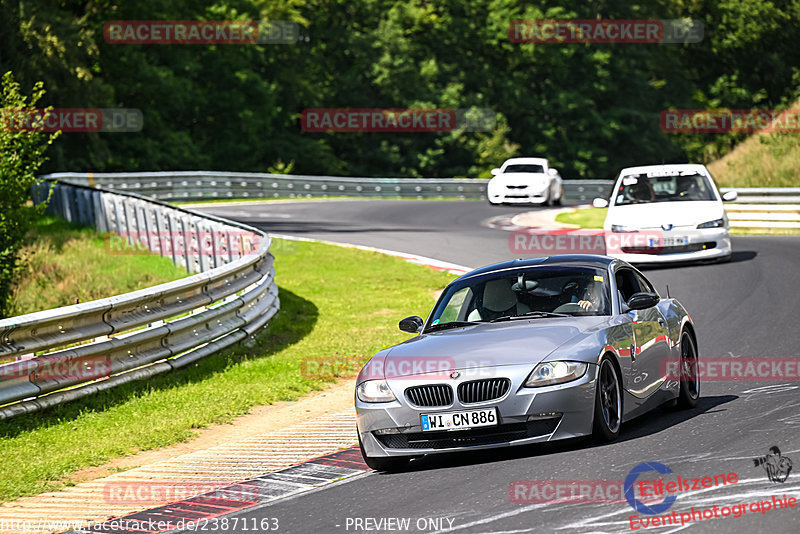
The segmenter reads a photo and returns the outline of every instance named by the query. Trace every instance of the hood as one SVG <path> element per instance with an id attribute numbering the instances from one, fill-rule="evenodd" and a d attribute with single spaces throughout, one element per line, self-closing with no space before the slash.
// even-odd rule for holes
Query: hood
<path id="1" fill-rule="evenodd" d="M 537 364 L 559 347 L 575 337 L 595 331 L 609 319 L 608 317 L 591 317 L 580 317 L 522 320 L 490 324 L 482 324 L 420 335 L 375 355 L 359 374 L 358 382 L 370 379 L 389 378 L 471 368 L 526 364 L 533 365 Z"/>
<path id="2" fill-rule="evenodd" d="M 525 185 L 543 188 L 549 183 L 550 179 L 548 175 L 544 173 L 510 173 L 499 175 L 492 179 L 499 185 L 506 186 L 514 186 Z"/>
<path id="3" fill-rule="evenodd" d="M 670 224 L 676 227 L 690 227 L 695 228 L 698 224 L 722 218 L 724 217 L 724 209 L 720 201 L 682 201 L 678 202 L 662 202 L 613 206 L 609 208 L 604 227 L 609 230 L 613 224 L 645 229 L 646 228 L 660 229 L 663 224 Z"/>

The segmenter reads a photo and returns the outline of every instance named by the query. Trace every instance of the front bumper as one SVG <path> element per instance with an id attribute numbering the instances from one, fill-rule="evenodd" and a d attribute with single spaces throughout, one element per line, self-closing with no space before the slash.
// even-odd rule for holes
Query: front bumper
<path id="1" fill-rule="evenodd" d="M 461 376 L 457 380 L 443 379 L 440 374 L 429 380 L 423 375 L 390 379 L 389 384 L 397 400 L 389 403 L 364 403 L 356 398 L 355 403 L 359 435 L 366 455 L 371 457 L 410 456 L 458 451 L 488 449 L 571 438 L 591 434 L 593 421 L 597 366 L 590 364 L 585 376 L 574 381 L 559 385 L 537 388 L 523 388 L 522 384 L 533 369 L 533 365 L 515 365 L 466 370 L 461 370 Z M 465 430 L 422 432 L 420 415 L 477 409 L 496 407 L 499 419 L 499 425 Z M 459 400 L 457 392 L 459 383 L 486 378 L 490 376 L 510 378 L 511 384 L 508 392 L 500 399 L 466 405 Z M 411 386 L 446 384 L 453 388 L 453 403 L 445 407 L 421 407 L 412 405 L 405 396 L 405 390 Z"/>
<path id="2" fill-rule="evenodd" d="M 503 188 L 490 191 L 488 194 L 489 201 L 496 204 L 506 203 L 511 204 L 545 204 L 548 200 L 548 188 L 541 190 L 537 190 L 527 187 L 528 188 L 515 189 Z"/>
<path id="3" fill-rule="evenodd" d="M 685 236 L 689 238 L 688 245 L 657 248 L 650 250 L 646 247 L 627 247 L 621 243 L 607 251 L 607 255 L 635 264 L 644 264 L 719 260 L 731 257 L 732 249 L 728 228 L 712 228 L 708 229 L 674 230 L 670 232 L 661 232 L 664 238 L 679 236 Z M 610 236 L 623 236 L 626 234 L 613 234 L 607 231 Z M 650 230 L 642 230 L 643 233 Z"/>

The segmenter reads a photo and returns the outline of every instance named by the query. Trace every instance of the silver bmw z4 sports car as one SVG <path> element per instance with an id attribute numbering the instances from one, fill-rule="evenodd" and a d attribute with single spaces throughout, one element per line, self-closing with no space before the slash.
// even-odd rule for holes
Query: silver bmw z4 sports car
<path id="1" fill-rule="evenodd" d="M 693 408 L 700 394 L 695 372 L 698 355 L 694 326 L 685 308 L 675 299 L 661 297 L 643 274 L 626 262 L 604 256 L 568 255 L 504 262 L 477 269 L 454 280 L 444 290 L 426 321 L 414 315 L 400 321 L 400 329 L 417 335 L 407 341 L 376 353 L 361 371 L 356 381 L 355 403 L 360 446 L 367 465 L 376 470 L 402 469 L 411 458 L 428 454 L 530 444 L 595 434 L 600 440 L 615 440 L 622 423 L 666 403 Z"/>

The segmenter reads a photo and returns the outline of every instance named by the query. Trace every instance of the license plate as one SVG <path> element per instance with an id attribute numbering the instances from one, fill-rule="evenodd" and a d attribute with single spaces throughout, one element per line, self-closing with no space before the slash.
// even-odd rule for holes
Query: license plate
<path id="1" fill-rule="evenodd" d="M 493 426 L 498 424 L 498 418 L 496 408 L 445 413 L 435 414 L 424 414 L 420 415 L 422 431 L 440 431 L 463 430 L 478 427 Z"/>
<path id="2" fill-rule="evenodd" d="M 673 237 L 653 238 L 649 238 L 649 246 L 653 247 L 658 246 L 665 247 L 680 246 L 689 245 L 689 238 L 682 236 L 680 237 Z"/>

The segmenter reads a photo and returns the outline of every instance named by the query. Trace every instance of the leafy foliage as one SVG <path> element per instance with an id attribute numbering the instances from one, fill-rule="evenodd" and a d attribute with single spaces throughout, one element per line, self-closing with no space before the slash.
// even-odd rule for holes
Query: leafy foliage
<path id="1" fill-rule="evenodd" d="M 18 254 L 30 220 L 30 209 L 25 207 L 31 189 L 37 182 L 36 173 L 43 161 L 43 153 L 57 135 L 40 132 L 21 131 L 17 128 L 9 127 L 9 122 L 21 114 L 29 113 L 44 94 L 42 81 L 34 84 L 30 100 L 22 94 L 20 84 L 16 82 L 11 72 L 6 72 L 2 78 L 2 87 L 0 91 L 0 316 L 6 315 L 18 262 Z M 37 210 L 42 210 L 46 204 L 37 205 Z"/>
<path id="2" fill-rule="evenodd" d="M 728 152 L 743 136 L 668 134 L 659 129 L 659 112 L 671 108 L 769 108 L 789 105 L 800 93 L 800 48 L 793 43 L 800 30 L 800 0 L 741 0 L 565 1 L 556 6 L 542 0 L 438 0 L 202 0 L 159 1 L 76 0 L 0 2 L 0 68 L 13 70 L 26 85 L 42 77 L 50 90 L 45 103 L 58 107 L 126 107 L 142 109 L 145 128 L 139 133 L 72 133 L 57 140 L 47 171 L 225 170 L 266 171 L 293 161 L 296 173 L 372 176 L 485 176 L 487 171 L 511 155 L 545 155 L 568 177 L 609 178 L 622 166 L 652 162 L 707 161 Z M 289 20 L 301 25 L 303 38 L 293 45 L 111 45 L 103 39 L 103 25 L 110 20 L 161 20 Z M 498 125 L 491 132 L 393 133 L 312 133 L 301 131 L 299 116 L 304 109 L 317 107 L 390 108 L 486 108 L 495 111 Z M 660 19 L 691 18 L 704 22 L 705 38 L 696 44 L 518 44 L 507 38 L 512 19 Z"/>

